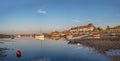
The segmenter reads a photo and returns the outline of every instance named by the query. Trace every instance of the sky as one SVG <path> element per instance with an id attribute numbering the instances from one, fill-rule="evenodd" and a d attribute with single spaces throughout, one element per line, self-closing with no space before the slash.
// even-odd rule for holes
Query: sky
<path id="1" fill-rule="evenodd" d="M 55 30 L 60 31 L 67 30 L 72 27 L 79 26 L 88 25 L 86 24 L 92 23 L 96 26 L 99 26 L 104 28 L 108 25 L 112 27 L 117 26 L 115 25 L 120 25 L 120 3 L 119 5 L 120 0 L 0 0 L 0 33 L 39 33 L 55 31 Z"/>

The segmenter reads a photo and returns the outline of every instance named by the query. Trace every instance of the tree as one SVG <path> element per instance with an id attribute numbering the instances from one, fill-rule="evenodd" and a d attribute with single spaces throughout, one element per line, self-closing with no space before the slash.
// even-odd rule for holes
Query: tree
<path id="1" fill-rule="evenodd" d="M 50 35 L 52 36 L 56 36 L 60 35 L 60 32 L 58 31 L 53 31 L 55 32 L 51 32 Z"/>
<path id="2" fill-rule="evenodd" d="M 97 27 L 94 26 L 94 31 L 97 31 Z"/>
<path id="3" fill-rule="evenodd" d="M 115 29 L 120 29 L 120 25 L 115 27 L 113 28 Z"/>
<path id="4" fill-rule="evenodd" d="M 99 27 L 97 29 L 98 31 L 102 31 L 103 29 Z"/>
<path id="5" fill-rule="evenodd" d="M 94 24 L 90 23 L 87 25 L 91 25 L 94 26 L 92 25 Z"/>

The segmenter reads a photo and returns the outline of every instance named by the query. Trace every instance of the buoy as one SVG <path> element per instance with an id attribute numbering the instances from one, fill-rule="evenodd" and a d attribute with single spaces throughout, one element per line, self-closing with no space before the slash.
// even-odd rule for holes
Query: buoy
<path id="1" fill-rule="evenodd" d="M 19 50 L 16 51 L 16 56 L 19 57 L 21 57 L 21 51 Z"/>

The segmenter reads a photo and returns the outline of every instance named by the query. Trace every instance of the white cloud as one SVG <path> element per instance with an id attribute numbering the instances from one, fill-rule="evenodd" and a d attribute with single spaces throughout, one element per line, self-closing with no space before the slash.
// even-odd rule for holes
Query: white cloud
<path id="1" fill-rule="evenodd" d="M 46 14 L 47 12 L 45 10 L 39 9 L 37 12 L 41 14 Z"/>
<path id="2" fill-rule="evenodd" d="M 72 20 L 73 22 L 80 23 L 82 21 L 78 20 Z"/>

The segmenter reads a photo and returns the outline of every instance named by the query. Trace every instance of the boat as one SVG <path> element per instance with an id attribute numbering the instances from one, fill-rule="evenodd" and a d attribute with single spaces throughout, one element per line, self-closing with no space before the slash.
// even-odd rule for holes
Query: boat
<path id="1" fill-rule="evenodd" d="M 89 37 L 91 35 L 87 34 L 85 35 L 80 36 L 76 37 L 73 37 L 67 40 L 70 40 L 68 41 L 78 40 L 82 40 Z"/>
<path id="2" fill-rule="evenodd" d="M 22 37 L 20 36 L 22 35 L 17 35 L 18 38 Z"/>
<path id="3" fill-rule="evenodd" d="M 36 35 L 35 38 L 36 39 L 40 40 L 44 40 L 44 35 Z"/>

